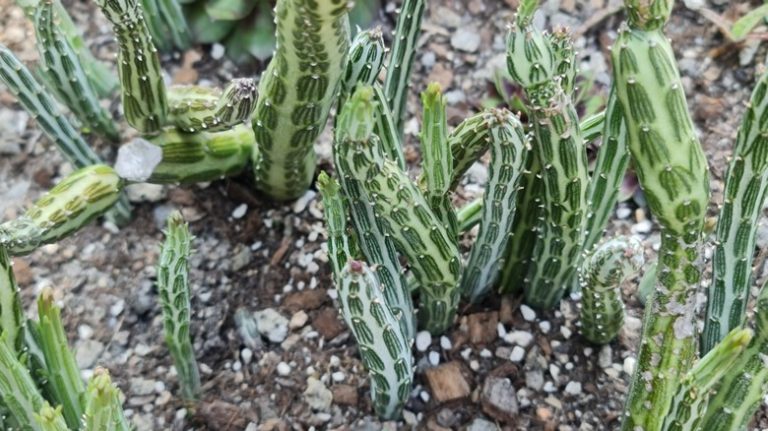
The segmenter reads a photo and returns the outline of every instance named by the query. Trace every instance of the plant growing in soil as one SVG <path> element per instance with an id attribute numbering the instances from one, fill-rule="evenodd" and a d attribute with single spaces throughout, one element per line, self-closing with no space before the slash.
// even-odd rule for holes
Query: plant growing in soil
<path id="1" fill-rule="evenodd" d="M 191 311 L 188 278 L 188 261 L 191 250 L 192 237 L 187 226 L 179 212 L 173 212 L 167 219 L 166 239 L 162 247 L 158 264 L 158 292 L 162 306 L 166 345 L 171 352 L 180 382 L 182 397 L 187 400 L 195 400 L 200 395 L 200 379 L 198 367 L 194 354 L 189 330 Z"/>
<path id="2" fill-rule="evenodd" d="M 68 348 L 66 334 L 60 318 L 61 311 L 54 303 L 53 292 L 49 289 L 44 289 L 38 298 L 38 320 L 24 320 L 21 303 L 13 274 L 10 257 L 4 248 L 0 248 L 0 409 L 4 413 L 0 417 L 0 425 L 4 429 L 43 430 L 80 430 L 84 418 L 88 424 L 92 418 L 103 417 L 98 421 L 110 427 L 86 427 L 85 430 L 128 430 L 118 395 L 119 390 L 112 385 L 106 372 L 97 369 L 87 391 L 73 354 Z M 111 394 L 109 403 L 99 399 L 107 392 Z"/>

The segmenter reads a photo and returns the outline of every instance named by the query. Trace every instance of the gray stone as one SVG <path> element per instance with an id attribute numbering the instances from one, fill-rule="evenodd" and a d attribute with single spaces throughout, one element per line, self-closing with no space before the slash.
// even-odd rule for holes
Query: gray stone
<path id="1" fill-rule="evenodd" d="M 257 328 L 259 333 L 267 337 L 272 343 L 281 343 L 287 337 L 289 320 L 274 309 L 268 308 L 254 313 Z"/>
<path id="2" fill-rule="evenodd" d="M 525 376 L 526 386 L 531 389 L 536 391 L 541 390 L 544 384 L 544 379 L 542 370 L 531 370 L 526 372 Z"/>
<path id="3" fill-rule="evenodd" d="M 450 40 L 452 47 L 458 50 L 472 53 L 473 52 L 477 51 L 481 43 L 480 33 L 475 29 L 461 27 L 453 35 Z"/>
<path id="4" fill-rule="evenodd" d="M 509 378 L 488 377 L 483 386 L 481 398 L 483 411 L 494 418 L 500 421 L 505 422 L 513 421 L 518 412 L 518 405 L 516 397 L 516 391 Z"/>
<path id="5" fill-rule="evenodd" d="M 303 392 L 304 400 L 312 409 L 319 411 L 327 411 L 330 409 L 333 399 L 333 394 L 321 381 L 313 377 L 309 377 L 307 380 L 307 389 Z"/>
<path id="6" fill-rule="evenodd" d="M 480 418 L 475 418 L 466 428 L 467 431 L 498 431 L 499 429 L 496 424 L 487 420 Z"/>
<path id="7" fill-rule="evenodd" d="M 79 365 L 81 369 L 87 369 L 93 367 L 93 366 L 104 350 L 104 344 L 97 340 L 91 339 L 87 339 L 78 344 L 75 355 L 77 364 Z"/>

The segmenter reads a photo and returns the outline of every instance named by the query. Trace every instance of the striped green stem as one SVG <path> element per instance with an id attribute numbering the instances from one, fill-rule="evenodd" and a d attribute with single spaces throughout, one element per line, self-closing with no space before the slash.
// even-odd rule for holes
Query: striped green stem
<path id="1" fill-rule="evenodd" d="M 221 93 L 215 89 L 193 86 L 169 87 L 168 92 L 168 123 L 188 133 L 204 132 L 216 132 L 230 129 L 249 120 L 255 109 L 257 100 L 256 85 L 253 79 L 246 78 L 232 80 Z"/>
<path id="2" fill-rule="evenodd" d="M 328 238 L 328 254 L 332 269 L 335 284 L 338 286 L 341 282 L 338 277 L 342 272 L 347 262 L 354 254 L 350 249 L 351 245 L 347 231 L 347 213 L 340 192 L 341 185 L 324 171 L 319 174 L 317 182 L 317 187 L 320 192 L 322 198 L 324 219 Z"/>
<path id="3" fill-rule="evenodd" d="M 763 403 L 764 396 L 768 391 L 768 368 L 765 363 L 768 356 L 768 290 L 765 283 L 761 288 L 757 301 L 755 317 L 755 335 L 747 347 L 746 351 L 724 368 L 725 373 L 718 385 L 715 393 L 708 403 L 701 426 L 701 430 L 734 431 L 744 431 L 758 409 Z"/>
<path id="4" fill-rule="evenodd" d="M 63 408 L 63 415 L 68 426 L 74 429 L 79 428 L 80 422 L 85 409 L 84 400 L 85 387 L 80 376 L 80 371 L 73 354 L 69 349 L 66 334 L 60 316 L 60 309 L 54 305 L 53 292 L 49 289 L 44 289 L 38 298 L 38 329 L 40 337 L 39 345 L 45 358 L 46 372 L 54 398 Z"/>
<path id="5" fill-rule="evenodd" d="M 393 238 L 388 231 L 383 219 L 375 212 L 373 199 L 365 190 L 363 178 L 357 176 L 352 167 L 361 163 L 349 149 L 353 141 L 369 139 L 371 131 L 376 126 L 372 123 L 376 110 L 375 103 L 370 92 L 363 87 L 357 91 L 341 110 L 334 139 L 334 163 L 359 242 L 359 246 L 368 264 L 376 268 L 376 273 L 384 288 L 384 296 L 395 314 L 399 315 L 403 331 L 411 340 L 415 334 L 415 317 L 412 312 L 413 306 L 410 291 L 405 279 Z M 373 148 L 376 158 L 384 159 L 383 150 L 378 154 L 379 148 Z"/>
<path id="6" fill-rule="evenodd" d="M 384 85 L 387 103 L 393 114 L 398 137 L 402 140 L 404 120 L 406 113 L 406 104 L 410 82 L 410 78 L 416 51 L 416 44 L 421 33 L 421 25 L 426 5 L 426 0 L 404 0 L 399 10 L 391 53 L 387 65 L 387 73 Z"/>
<path id="7" fill-rule="evenodd" d="M 252 147 L 255 143 L 252 129 L 246 125 L 239 125 L 229 130 L 213 133 L 206 132 L 184 133 L 174 128 L 167 128 L 160 134 L 147 140 L 136 139 L 120 148 L 115 166 L 116 171 L 122 178 L 134 182 L 147 182 L 157 184 L 170 184 L 191 183 L 216 180 L 242 172 L 250 159 Z"/>
<path id="8" fill-rule="evenodd" d="M 62 415 L 62 406 L 55 407 L 55 409 L 46 401 L 40 411 L 34 415 L 36 423 L 42 431 L 69 431 L 70 428 L 67 427 L 67 423 Z M 71 429 L 79 429 L 79 425 L 77 425 Z"/>
<path id="9" fill-rule="evenodd" d="M 76 52 L 62 32 L 59 26 L 60 19 L 55 13 L 53 0 L 42 0 L 38 6 L 34 17 L 37 45 L 40 55 L 40 65 L 47 82 L 59 100 L 71 110 L 81 123 L 113 141 L 118 141 L 119 135 L 115 123 L 110 113 L 100 105 L 98 92 L 92 86 Z"/>
<path id="10" fill-rule="evenodd" d="M 516 204 L 519 185 L 530 148 L 530 144 L 518 117 L 505 110 L 494 110 L 486 114 L 492 117 L 489 130 L 491 157 L 489 167 L 489 176 L 484 193 L 479 233 L 473 245 L 463 274 L 461 287 L 462 293 L 474 302 L 478 300 L 492 289 L 496 282 L 504 263 L 505 254 L 516 211 Z"/>
<path id="11" fill-rule="evenodd" d="M 403 408 L 410 395 L 413 378 L 413 367 L 411 349 L 411 341 L 400 329 L 399 319 L 389 307 L 382 293 L 383 288 L 372 270 L 362 262 L 350 260 L 337 277 L 341 282 L 338 286 L 341 314 L 358 342 L 360 354 L 371 378 L 371 390 L 375 412 L 383 419 L 390 420 L 399 418 Z"/>
<path id="12" fill-rule="evenodd" d="M 447 103 L 438 83 L 431 83 L 421 97 L 423 107 L 422 126 L 420 139 L 422 151 L 421 176 L 418 182 L 420 189 L 433 212 L 442 223 L 448 235 L 455 238 L 458 234 L 458 224 L 450 193 L 450 182 L 453 165 L 452 155 L 448 140 L 447 123 L 445 108 Z"/>
<path id="13" fill-rule="evenodd" d="M 167 52 L 175 48 L 183 51 L 189 48 L 191 44 L 191 35 L 179 1 L 167 0 L 141 0 L 148 29 L 153 39 L 153 42 L 160 51 Z"/>
<path id="14" fill-rule="evenodd" d="M 403 150 L 402 140 L 398 131 L 394 116 L 386 100 L 386 96 L 381 85 L 378 82 L 373 84 L 374 98 L 376 109 L 374 132 L 380 139 L 386 156 L 397 164 L 401 169 L 406 170 L 406 165 Z"/>
<path id="15" fill-rule="evenodd" d="M 463 233 L 468 231 L 476 225 L 478 225 L 482 219 L 483 211 L 482 212 L 483 204 L 482 196 L 464 205 L 464 206 L 457 210 L 456 214 L 459 225 L 459 233 Z"/>
<path id="16" fill-rule="evenodd" d="M 701 272 L 699 259 L 703 226 L 709 195 L 709 178 L 706 160 L 694 131 L 670 43 L 661 30 L 647 30 L 626 26 L 621 29 L 612 51 L 616 91 L 623 108 L 629 146 L 635 169 L 651 210 L 662 228 L 662 239 L 657 272 L 656 289 L 647 309 L 637 366 L 626 405 L 622 429 L 627 431 L 641 428 L 647 431 L 661 430 L 681 378 L 691 367 L 697 352 L 694 318 L 695 296 Z"/>
<path id="17" fill-rule="evenodd" d="M 35 416 L 42 408 L 45 402 L 29 372 L 17 357 L 17 353 L 9 348 L 5 333 L 0 338 L 0 399 L 3 405 L 7 408 L 22 431 L 43 431 L 42 427 L 38 425 Z"/>
<path id="18" fill-rule="evenodd" d="M 587 222 L 584 249 L 588 250 L 598 243 L 618 201 L 622 183 L 629 163 L 629 151 L 626 140 L 626 128 L 623 117 L 622 107 L 617 97 L 615 89 L 612 88 L 608 101 L 603 123 L 602 142 L 598 152 L 595 167 L 587 193 L 591 214 Z"/>
<path id="19" fill-rule="evenodd" d="M 0 224 L 0 246 L 5 247 L 11 255 L 23 255 L 31 252 L 40 246 L 57 241 L 79 230 L 95 218 L 103 214 L 118 201 L 124 181 L 107 165 L 94 165 L 72 173 L 37 201 L 19 218 Z"/>
<path id="20" fill-rule="evenodd" d="M 3 334 L 10 350 L 21 353 L 22 349 L 25 323 L 21 301 L 19 294 L 19 290 L 15 280 L 12 266 L 13 264 L 7 251 L 3 246 L 0 246 L 0 334 Z"/>
<path id="21" fill-rule="evenodd" d="M 118 46 L 117 62 L 120 82 L 122 105 L 126 121 L 139 132 L 147 134 L 156 133 L 166 124 L 167 108 L 166 88 L 163 79 L 158 55 L 145 21 L 141 5 L 137 0 L 97 0 L 96 2 L 108 20 L 112 23 Z"/>
<path id="22" fill-rule="evenodd" d="M 276 7 L 277 27 L 277 49 L 271 62 L 262 75 L 259 88 L 259 99 L 252 123 L 257 144 L 252 155 L 256 185 L 260 190 L 275 199 L 288 200 L 301 196 L 310 184 L 314 174 L 316 157 L 313 148 L 313 143 L 325 127 L 329 111 L 335 100 L 346 63 L 349 40 L 347 14 L 349 3 L 345 0 L 279 0 Z"/>
<path id="23" fill-rule="evenodd" d="M 341 87 L 338 105 L 341 108 L 349 97 L 353 94 L 355 89 L 359 86 L 370 86 L 377 82 L 378 76 L 383 66 L 386 53 L 382 32 L 380 27 L 375 27 L 377 28 L 359 31 L 351 43 L 344 73 L 341 82 Z"/>
<path id="24" fill-rule="evenodd" d="M 97 368 L 88 384 L 86 396 L 86 409 L 83 424 L 83 431 L 130 431 L 131 428 L 125 419 L 120 398 L 120 391 L 111 381 L 108 371 L 102 368 Z"/>
<path id="25" fill-rule="evenodd" d="M 586 257 L 580 272 L 582 291 L 581 308 L 580 313 L 581 331 L 585 338 L 595 344 L 607 344 L 616 337 L 623 324 L 624 318 L 624 302 L 622 301 L 620 288 L 623 281 L 636 275 L 644 264 L 644 260 L 642 244 L 636 239 L 632 237 L 618 236 L 607 241 L 600 245 Z"/>
<path id="26" fill-rule="evenodd" d="M 768 193 L 768 96 L 768 73 L 760 78 L 755 88 L 740 127 L 725 183 L 723 203 L 716 229 L 716 243 L 713 261 L 713 281 L 709 288 L 705 324 L 701 339 L 700 351 L 705 354 L 729 331 L 743 325 L 749 296 L 749 289 L 752 284 L 752 264 L 758 225 Z"/>
<path id="27" fill-rule="evenodd" d="M 735 329 L 725 337 L 718 344 L 696 363 L 692 369 L 687 373 L 678 390 L 672 402 L 670 413 L 665 419 L 663 429 L 670 431 L 714 430 L 725 431 L 723 427 L 710 428 L 702 426 L 705 412 L 711 408 L 711 391 L 742 357 L 745 349 L 753 337 L 751 329 Z"/>
<path id="28" fill-rule="evenodd" d="M 157 284 L 160 301 L 162 308 L 166 344 L 171 354 L 178 375 L 182 397 L 186 400 L 197 400 L 200 394 L 200 376 L 192 344 L 190 330 L 191 309 L 188 276 L 188 261 L 191 250 L 192 237 L 189 231 L 188 226 L 179 212 L 173 212 L 168 218 L 165 232 L 166 238 L 161 250 L 157 268 Z"/>

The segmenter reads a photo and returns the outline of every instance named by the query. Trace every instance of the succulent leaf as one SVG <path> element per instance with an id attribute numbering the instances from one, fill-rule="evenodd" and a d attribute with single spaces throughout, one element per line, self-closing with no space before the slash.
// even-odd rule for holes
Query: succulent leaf
<path id="1" fill-rule="evenodd" d="M 192 237 L 189 231 L 188 226 L 179 212 L 173 212 L 168 218 L 165 232 L 166 238 L 162 246 L 157 269 L 157 282 L 158 292 L 162 309 L 166 344 L 171 354 L 179 379 L 182 397 L 186 400 L 196 400 L 200 393 L 200 376 L 192 344 L 190 330 L 191 309 L 188 276 L 188 261 L 191 250 Z"/>
<path id="2" fill-rule="evenodd" d="M 256 85 L 253 79 L 246 78 L 232 80 L 219 95 L 216 90 L 202 87 L 190 86 L 170 87 L 168 93 L 168 122 L 187 133 L 194 133 L 202 131 L 211 132 L 217 132 L 229 129 L 250 119 L 257 102 Z"/>
<path id="3" fill-rule="evenodd" d="M 0 334 L 3 334 L 10 350 L 21 353 L 24 333 L 24 318 L 22 305 L 20 300 L 18 287 L 15 280 L 12 266 L 13 264 L 7 251 L 3 246 L 0 246 Z"/>

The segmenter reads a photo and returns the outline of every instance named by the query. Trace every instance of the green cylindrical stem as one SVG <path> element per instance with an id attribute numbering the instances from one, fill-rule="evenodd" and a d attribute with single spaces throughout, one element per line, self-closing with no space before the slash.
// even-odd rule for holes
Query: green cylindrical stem
<path id="1" fill-rule="evenodd" d="M 60 101 L 68 107 L 81 123 L 113 141 L 119 140 L 119 135 L 111 114 L 105 109 L 101 107 L 97 91 L 93 88 L 76 52 L 62 32 L 59 26 L 60 19 L 55 13 L 54 1 L 50 0 L 43 0 L 39 5 L 35 14 L 35 26 L 37 46 L 40 54 L 40 65 L 47 82 Z"/>
<path id="2" fill-rule="evenodd" d="M 26 431 L 44 431 L 38 424 L 35 416 L 42 408 L 45 401 L 36 386 L 34 381 L 27 370 L 17 357 L 17 352 L 10 349 L 4 334 L 0 338 L 0 398 L 11 414 L 21 430 Z"/>
<path id="3" fill-rule="evenodd" d="M 642 244 L 636 238 L 619 236 L 607 241 L 599 246 L 586 257 L 581 269 L 581 278 L 582 294 L 580 316 L 582 332 L 586 339 L 597 344 L 606 344 L 614 339 L 623 325 L 624 317 L 624 304 L 621 297 L 620 285 L 623 281 L 637 274 L 644 263 Z"/>
<path id="4" fill-rule="evenodd" d="M 35 414 L 36 423 L 40 428 L 41 431 L 69 431 L 67 424 L 62 415 L 62 408 L 60 405 L 55 409 L 46 401 L 38 413 Z M 71 428 L 74 429 L 79 429 L 79 424 Z"/>
<path id="5" fill-rule="evenodd" d="M 707 312 L 699 350 L 703 353 L 707 352 L 729 331 L 743 325 L 752 281 L 752 264 L 758 225 L 768 193 L 768 108 L 768 73 L 760 77 L 740 126 L 724 189 L 724 199 L 717 225 L 713 270 L 713 281 L 708 290 Z"/>
<path id="6" fill-rule="evenodd" d="M 185 50 L 189 48 L 191 42 L 189 29 L 181 7 L 181 2 L 170 0 L 142 0 L 142 4 L 144 11 L 147 26 L 153 39 L 153 43 L 162 51 L 169 51 L 174 48 L 181 50 Z"/>
<path id="7" fill-rule="evenodd" d="M 339 192 L 341 187 L 337 181 L 328 176 L 327 172 L 321 172 L 317 181 L 317 186 L 322 198 L 324 218 L 325 222 L 328 240 L 328 254 L 335 280 L 336 286 L 341 285 L 337 275 L 341 274 L 348 260 L 353 257 L 349 243 L 346 223 L 347 219 L 347 213 L 341 196 Z"/>
<path id="8" fill-rule="evenodd" d="M 386 51 L 382 34 L 381 28 L 377 27 L 376 28 L 367 30 L 359 31 L 353 40 L 349 49 L 349 53 L 343 77 L 341 81 L 341 91 L 338 103 L 340 108 L 352 94 L 357 86 L 370 86 L 375 84 L 382 68 L 385 59 Z"/>
<path id="9" fill-rule="evenodd" d="M 281 200 L 288 200 L 300 197 L 311 183 L 315 168 L 314 142 L 325 127 L 330 108 L 334 102 L 346 62 L 349 40 L 347 14 L 348 2 L 344 0 L 279 0 L 276 7 L 277 27 L 277 49 L 271 62 L 262 75 L 259 88 L 259 99 L 252 124 L 257 143 L 252 154 L 256 186 L 270 197 Z"/>
<path id="10" fill-rule="evenodd" d="M 696 356 L 695 305 L 695 292 L 699 282 L 701 270 L 699 260 L 702 232 L 709 195 L 709 178 L 706 160 L 693 128 L 671 46 L 661 30 L 646 31 L 626 27 L 621 30 L 612 52 L 616 91 L 623 108 L 630 150 L 635 169 L 651 210 L 662 227 L 662 240 L 658 264 L 656 290 L 647 309 L 637 367 L 626 406 L 622 429 L 629 431 L 639 427 L 647 431 L 661 430 L 681 378 L 691 366 Z"/>
<path id="11" fill-rule="evenodd" d="M 380 139 L 386 156 L 395 162 L 401 169 L 406 170 L 406 165 L 402 142 L 394 116 L 387 102 L 386 96 L 383 89 L 379 83 L 373 83 L 374 98 L 376 105 L 376 119 L 374 127 L 374 132 Z"/>
<path id="12" fill-rule="evenodd" d="M 717 390 L 708 403 L 700 429 L 705 430 L 730 431 L 741 431 L 745 429 L 757 410 L 763 403 L 763 399 L 768 389 L 768 368 L 765 364 L 765 359 L 768 355 L 768 289 L 765 284 L 761 289 L 757 302 L 757 309 L 755 315 L 755 335 L 747 347 L 746 351 L 722 368 L 725 373 L 718 385 Z"/>
<path id="13" fill-rule="evenodd" d="M 256 106 L 257 99 L 256 84 L 252 78 L 233 79 L 222 91 L 214 89 L 195 86 L 182 86 L 170 87 L 168 91 L 168 122 L 186 133 L 207 132 L 216 132 L 230 129 L 249 120 Z"/>
<path id="14" fill-rule="evenodd" d="M 38 329 L 40 337 L 40 347 L 44 355 L 47 374 L 55 399 L 63 408 L 63 415 L 69 427 L 75 429 L 79 428 L 81 419 L 85 410 L 84 399 L 85 388 L 74 356 L 69 349 L 66 334 L 60 316 L 60 309 L 53 304 L 53 292 L 49 289 L 44 289 L 38 299 L 38 316 L 39 322 Z"/>
<path id="15" fill-rule="evenodd" d="M 113 206 L 120 196 L 124 181 L 107 165 L 94 165 L 72 173 L 37 201 L 20 218 L 0 224 L 0 246 L 5 246 L 11 255 L 20 255 L 30 253 L 39 246 L 57 241 L 77 231 L 94 219 L 103 214 Z"/>
<path id="16" fill-rule="evenodd" d="M 119 49 L 117 59 L 123 109 L 126 121 L 139 132 L 149 134 L 158 132 L 166 122 L 167 110 L 166 88 L 163 79 L 158 55 L 145 21 L 141 5 L 137 0 L 97 0 L 97 3 L 108 20 L 112 23 Z"/>
<path id="17" fill-rule="evenodd" d="M 413 369 L 410 339 L 400 329 L 398 318 L 389 307 L 382 293 L 382 287 L 371 269 L 362 262 L 350 260 L 339 276 L 340 284 L 338 288 L 341 314 L 358 342 L 360 354 L 371 378 L 371 392 L 376 413 L 383 419 L 391 420 L 399 418 L 403 407 L 410 396 L 413 378 Z"/>
<path id="18" fill-rule="evenodd" d="M 426 0 L 404 0 L 398 15 L 392 48 L 387 67 L 387 73 L 384 85 L 387 103 L 393 114 L 398 137 L 402 137 L 408 90 L 410 86 L 410 77 L 416 51 L 416 44 L 421 33 L 421 24 L 426 6 Z"/>
<path id="19" fill-rule="evenodd" d="M 722 427 L 709 428 L 703 425 L 704 412 L 713 406 L 710 402 L 710 392 L 739 360 L 754 334 L 748 329 L 736 329 L 725 337 L 719 343 L 694 365 L 692 369 L 688 372 L 680 386 L 677 393 L 672 402 L 670 413 L 665 419 L 663 429 L 671 431 L 706 430 L 725 431 Z"/>
<path id="20" fill-rule="evenodd" d="M 120 399 L 120 391 L 112 382 L 106 369 L 101 368 L 97 368 L 88 384 L 86 396 L 86 408 L 83 426 L 83 431 L 129 431 L 131 428 L 125 418 Z"/>
<path id="21" fill-rule="evenodd" d="M 166 238 L 161 250 L 157 270 L 157 284 L 160 301 L 162 308 L 166 344 L 171 354 L 178 375 L 182 397 L 187 400 L 196 400 L 200 393 L 200 377 L 189 330 L 191 315 L 190 295 L 188 277 L 188 261 L 191 250 L 192 237 L 186 223 L 179 212 L 174 212 L 168 218 L 165 232 Z"/>
<path id="22" fill-rule="evenodd" d="M 592 214 L 587 222 L 584 249 L 588 250 L 598 243 L 611 216 L 618 200 L 621 187 L 629 162 L 629 150 L 626 140 L 626 128 L 623 117 L 623 108 L 617 97 L 615 89 L 612 89 L 608 100 L 608 105 L 605 112 L 602 144 L 598 152 L 595 167 L 587 194 Z"/>
<path id="23" fill-rule="evenodd" d="M 23 335 L 24 327 L 24 316 L 18 288 L 14 276 L 11 259 L 7 251 L 4 247 L 0 246 L 0 333 L 4 334 L 9 349 L 18 353 L 22 352 Z"/>
<path id="24" fill-rule="evenodd" d="M 495 110 L 487 113 L 493 117 L 489 130 L 491 159 L 489 166 L 489 176 L 484 193 L 479 234 L 471 250 L 462 279 L 461 290 L 472 301 L 476 301 L 489 292 L 496 283 L 504 262 L 505 254 L 516 211 L 516 202 L 519 185 L 530 148 L 530 143 L 518 118 L 507 110 Z"/>

